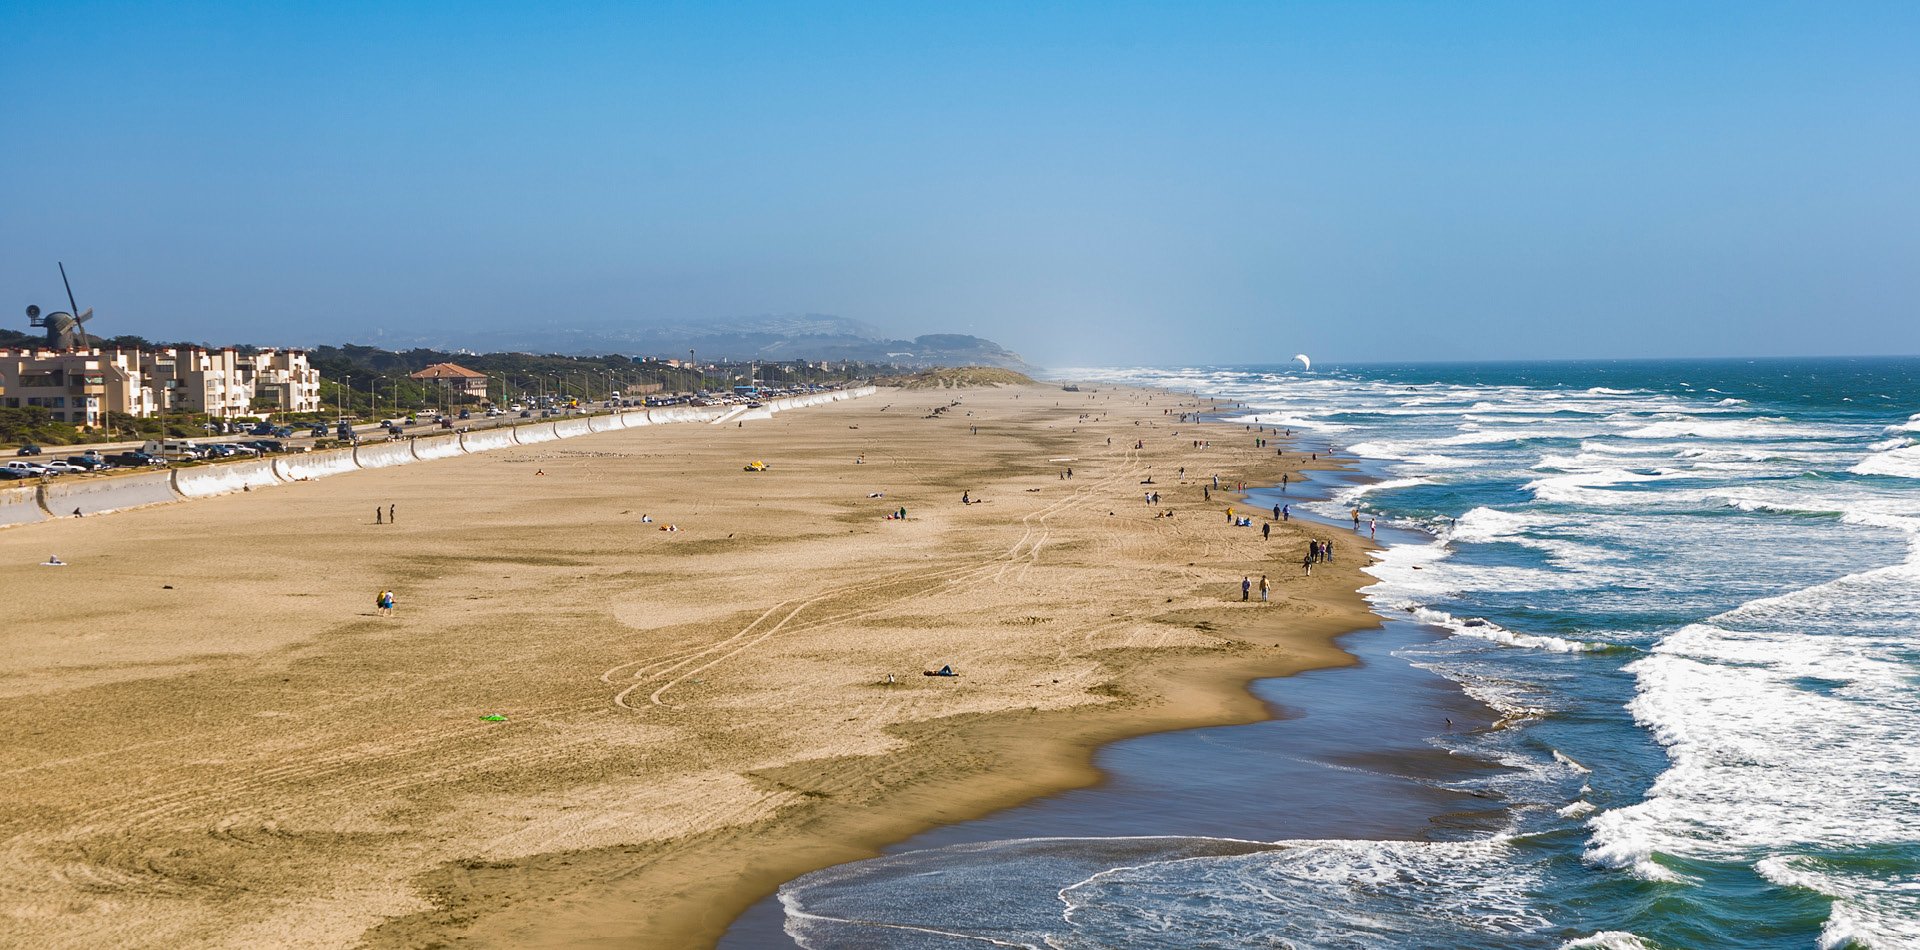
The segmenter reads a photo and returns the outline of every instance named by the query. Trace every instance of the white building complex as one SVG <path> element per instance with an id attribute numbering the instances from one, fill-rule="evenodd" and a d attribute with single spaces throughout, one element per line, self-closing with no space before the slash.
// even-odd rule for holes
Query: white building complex
<path id="1" fill-rule="evenodd" d="M 174 348 L 143 350 L 113 348 L 60 351 L 38 348 L 0 348 L 0 408 L 45 407 L 53 420 L 79 426 L 103 425 L 107 412 L 147 417 L 165 412 L 203 413 L 219 418 L 320 410 L 319 372 L 309 366 L 303 350 Z"/>

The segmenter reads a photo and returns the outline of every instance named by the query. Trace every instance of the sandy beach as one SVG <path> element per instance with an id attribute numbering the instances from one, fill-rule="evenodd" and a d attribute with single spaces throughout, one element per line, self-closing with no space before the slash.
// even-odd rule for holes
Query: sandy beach
<path id="1" fill-rule="evenodd" d="M 1348 661 L 1330 639 L 1375 622 L 1356 593 L 1363 541 L 1343 536 L 1339 563 L 1303 578 L 1299 561 L 1312 526 L 1228 527 L 1229 493 L 1202 500 L 1204 478 L 1265 485 L 1300 467 L 1237 426 L 1177 424 L 1184 402 L 1165 392 L 1033 388 L 897 391 L 735 426 L 668 425 L 355 474 L 219 498 L 0 531 L 0 585 L 10 593 L 0 689 L 12 714 L 2 757 L 0 943 L 42 946 L 697 946 L 712 943 L 738 912 L 799 872 L 863 857 L 918 831 L 1098 780 L 1088 761 L 1099 744 L 1144 732 L 1261 718 L 1247 681 Z M 1273 603 L 1241 602 L 1241 577 L 1272 578 Z M 390 587 L 398 610 L 379 616 L 373 595 Z M 398 523 L 375 525 L 373 509 L 392 505 Z M 923 676 L 950 663 L 958 677 Z"/>

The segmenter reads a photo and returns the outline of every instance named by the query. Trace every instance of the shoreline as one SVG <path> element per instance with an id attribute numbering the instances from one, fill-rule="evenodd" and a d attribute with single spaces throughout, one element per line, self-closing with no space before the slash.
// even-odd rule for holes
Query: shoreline
<path id="1" fill-rule="evenodd" d="M 409 945 L 458 940 L 536 945 L 713 943 L 737 912 L 799 872 L 859 857 L 917 830 L 1098 781 L 1095 752 L 1121 737 L 1267 717 L 1249 682 L 1353 660 L 1333 638 L 1378 623 L 1359 596 L 1358 557 L 1304 580 L 1287 563 L 1299 528 L 1276 525 L 1276 539 L 1207 522 L 1237 496 L 1203 502 L 1197 476 L 1259 484 L 1301 464 L 1249 449 L 1231 425 L 1165 422 L 1169 392 L 1110 388 L 1084 401 L 1038 386 L 1013 390 L 893 391 L 746 428 L 697 426 L 532 446 L 417 469 L 288 486 L 270 506 L 243 494 L 0 535 L 0 573 L 42 604 L 94 603 L 111 573 L 111 609 L 145 617 L 140 629 L 76 638 L 73 614 L 35 617 L 14 632 L 0 687 L 46 729 L 14 742 L 22 795 L 0 818 L 18 833 L 14 876 L 34 883 L 6 907 L 44 945 L 153 942 Z M 102 867 L 114 905 L 72 899 L 35 855 Z M 305 544 L 249 551 L 245 574 L 232 575 L 232 539 L 299 524 Z M 1277 570 L 1276 604 L 1238 603 L 1239 576 Z M 197 620 L 211 611 L 272 617 L 271 623 L 210 632 Z M 400 588 L 396 617 L 373 617 L 355 591 Z M 399 498 L 399 523 L 372 529 L 364 507 Z M 50 543 L 74 566 L 55 573 L 32 567 Z M 916 675 L 945 661 L 963 672 L 950 681 Z M 739 458 L 768 458 L 772 472 L 741 474 Z M 1143 509 L 1141 485 L 1173 497 Z M 1188 452 L 1188 429 L 1220 444 Z M 913 511 L 904 524 L 880 518 L 895 504 Z M 167 750 L 204 747 L 218 753 L 181 759 Z"/>
<path id="2" fill-rule="evenodd" d="M 1473 829 L 1507 810 L 1465 791 L 1447 790 L 1443 784 L 1486 772 L 1494 763 L 1435 756 L 1428 728 L 1379 721 L 1353 746 L 1339 749 L 1344 765 L 1320 758 L 1327 749 L 1289 763 L 1263 760 L 1259 751 L 1281 742 L 1294 751 L 1326 742 L 1324 725 L 1302 719 L 1345 724 L 1378 716 L 1354 693 L 1402 695 L 1392 718 L 1406 716 L 1410 703 L 1444 721 L 1446 730 L 1491 729 L 1499 716 L 1445 677 L 1417 667 L 1394 653 L 1401 646 L 1445 639 L 1445 633 L 1413 620 L 1397 620 L 1375 614 L 1376 623 L 1329 638 L 1350 661 L 1313 665 L 1247 682 L 1241 687 L 1264 711 L 1257 719 L 1151 731 L 1117 739 L 1094 750 L 1089 765 L 1101 775 L 1095 783 L 1052 792 L 986 816 L 936 826 L 882 849 L 889 856 L 988 842 L 1051 840 L 1066 848 L 1074 841 L 1140 837 L 1209 838 L 1263 842 L 1287 839 L 1421 839 Z M 759 901 L 731 923 L 719 946 L 724 950 L 786 944 L 784 898 L 774 894 Z M 1332 490 L 1354 481 L 1355 471 L 1344 468 L 1294 482 L 1313 493 L 1281 495 L 1279 485 L 1246 491 L 1299 503 L 1326 500 Z M 1390 788 L 1355 788 L 1391 775 Z M 1344 528 L 1310 514 L 1306 519 L 1335 531 Z M 1184 776 L 1197 773 L 1224 777 L 1190 782 Z M 1182 813 L 1193 807 L 1205 810 L 1197 820 Z M 1312 674 L 1332 674 L 1341 679 L 1321 681 Z M 1377 635 L 1357 643 L 1347 642 L 1360 634 Z"/>

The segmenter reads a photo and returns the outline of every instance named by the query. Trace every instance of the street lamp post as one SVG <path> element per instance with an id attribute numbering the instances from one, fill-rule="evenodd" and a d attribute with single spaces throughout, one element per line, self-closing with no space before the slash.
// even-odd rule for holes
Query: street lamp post
<path id="1" fill-rule="evenodd" d="M 342 388 L 336 390 L 336 402 L 337 416 L 344 419 L 344 410 L 343 393 L 345 389 L 350 389 L 352 376 L 349 374 L 345 376 L 345 382 Z"/>

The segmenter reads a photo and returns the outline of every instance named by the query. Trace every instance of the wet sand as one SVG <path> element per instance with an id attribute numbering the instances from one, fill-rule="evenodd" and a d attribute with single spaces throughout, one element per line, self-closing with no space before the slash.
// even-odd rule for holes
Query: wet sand
<path id="1" fill-rule="evenodd" d="M 1100 785 L 1057 794 L 980 819 L 936 828 L 885 850 L 896 854 L 978 843 L 1047 840 L 1060 852 L 1073 852 L 1078 838 L 1097 848 L 1107 839 L 1130 837 L 1186 837 L 1257 841 L 1333 839 L 1434 840 L 1485 834 L 1506 822 L 1505 803 L 1479 798 L 1452 785 L 1492 770 L 1493 765 L 1443 753 L 1427 740 L 1437 732 L 1487 728 L 1495 716 L 1444 678 L 1412 665 L 1394 652 L 1438 639 L 1434 631 L 1416 624 L 1393 622 L 1343 638 L 1340 644 L 1359 660 L 1357 668 L 1327 669 L 1256 682 L 1251 689 L 1269 707 L 1272 718 L 1257 723 L 1152 734 L 1102 748 L 1094 760 L 1106 778 Z M 782 901 L 768 897 L 735 922 L 721 943 L 722 950 L 792 947 Z M 917 888 L 905 877 L 893 884 L 920 894 L 922 907 L 939 907 L 952 901 L 936 878 Z M 1052 880 L 1041 900 L 1055 905 L 1053 891 L 1074 881 Z M 903 925 L 877 907 L 871 920 Z M 965 920 L 948 920 L 946 926 L 966 933 Z M 934 857 L 902 873 L 940 863 Z"/>
<path id="2" fill-rule="evenodd" d="M 802 871 L 861 858 L 914 833 L 1097 781 L 1093 751 L 1125 735 L 1265 718 L 1247 681 L 1350 661 L 1331 638 L 1375 622 L 1357 596 L 1359 558 L 1300 577 L 1301 526 L 1226 528 L 1223 496 L 1202 502 L 1199 475 L 1257 484 L 1278 481 L 1281 465 L 1236 426 L 1175 425 L 1173 396 L 1111 389 L 1088 395 L 1036 389 L 894 392 L 746 424 L 631 430 L 162 507 L 0 531 L 0 580 L 22 615 L 6 627 L 0 686 L 16 725 L 5 740 L 0 938 L 38 946 L 697 945 L 714 942 L 736 913 Z M 1241 576 L 1274 578 L 1274 604 L 1239 602 Z M 378 617 L 371 600 L 382 587 L 396 590 L 397 615 Z M 1152 489 L 1178 516 L 1156 519 L 1141 494 Z M 371 507 L 396 504 L 399 524 L 374 526 Z M 949 662 L 961 677 L 921 676 Z M 72 566 L 39 568 L 49 552 Z"/>

